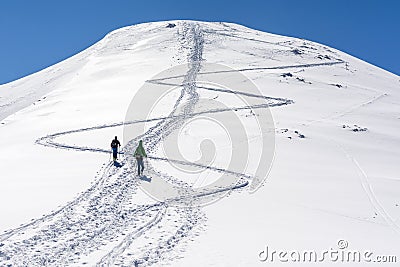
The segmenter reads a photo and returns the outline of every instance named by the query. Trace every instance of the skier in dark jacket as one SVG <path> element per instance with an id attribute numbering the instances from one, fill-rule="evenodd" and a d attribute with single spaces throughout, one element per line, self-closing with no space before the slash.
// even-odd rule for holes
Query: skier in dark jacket
<path id="1" fill-rule="evenodd" d="M 117 159 L 118 149 L 121 145 L 118 139 L 117 140 L 117 136 L 114 137 L 116 138 L 112 140 L 111 145 L 112 150 L 113 154 L 113 157 L 114 163 Z"/>
<path id="2" fill-rule="evenodd" d="M 142 173 L 143 175 L 144 165 L 143 158 L 146 157 L 147 157 L 147 155 L 144 149 L 142 140 L 140 140 L 137 148 L 135 151 L 134 155 L 137 161 L 138 171 L 138 175 L 139 177 Z"/>

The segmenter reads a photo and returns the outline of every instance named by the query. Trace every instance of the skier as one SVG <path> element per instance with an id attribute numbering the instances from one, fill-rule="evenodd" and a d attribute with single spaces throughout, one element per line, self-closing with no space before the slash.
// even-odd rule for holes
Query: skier
<path id="1" fill-rule="evenodd" d="M 118 139 L 117 140 L 117 136 L 114 137 L 116 138 L 112 140 L 111 145 L 112 150 L 113 154 L 113 157 L 114 163 L 117 159 L 118 149 L 121 145 Z"/>
<path id="2" fill-rule="evenodd" d="M 142 140 L 140 140 L 137 148 L 135 151 L 134 155 L 137 161 L 138 171 L 138 176 L 139 176 L 144 173 L 143 172 L 144 168 L 143 157 L 147 157 L 147 155 L 144 149 Z"/>

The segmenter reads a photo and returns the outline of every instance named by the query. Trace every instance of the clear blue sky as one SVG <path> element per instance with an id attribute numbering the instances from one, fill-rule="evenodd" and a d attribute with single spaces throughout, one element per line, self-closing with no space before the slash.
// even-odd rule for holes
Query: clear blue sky
<path id="1" fill-rule="evenodd" d="M 71 56 L 93 44 L 110 31 L 125 26 L 144 22 L 177 19 L 185 19 L 233 22 L 264 31 L 303 38 L 319 42 L 346 52 L 396 74 L 400 76 L 400 1 L 394 0 L 263 0 L 230 1 L 206 0 L 199 1 L 149 0 L 34 0 L 0 0 L 0 85 L 35 72 Z"/>

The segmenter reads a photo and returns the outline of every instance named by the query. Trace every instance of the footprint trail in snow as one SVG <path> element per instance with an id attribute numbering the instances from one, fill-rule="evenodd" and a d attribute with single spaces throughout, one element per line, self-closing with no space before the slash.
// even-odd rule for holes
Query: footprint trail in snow
<path id="1" fill-rule="evenodd" d="M 167 259 L 176 246 L 199 232 L 204 221 L 204 215 L 199 207 L 180 207 L 173 204 L 214 194 L 219 194 L 246 187 L 251 180 L 251 176 L 215 167 L 176 160 L 175 163 L 190 165 L 232 175 L 238 178 L 237 184 L 227 188 L 221 188 L 195 195 L 191 194 L 190 186 L 186 187 L 187 193 L 184 198 L 173 198 L 162 202 L 152 201 L 140 205 L 135 199 L 138 193 L 139 181 L 134 176 L 135 171 L 134 163 L 126 157 L 121 160 L 122 168 L 115 168 L 112 163 L 104 164 L 92 186 L 66 205 L 51 213 L 0 235 L 0 266 L 52 266 L 83 265 L 112 266 L 116 265 L 127 266 L 147 266 Z M 186 23 L 183 29 L 178 35 L 183 45 L 191 48 L 188 57 L 189 68 L 184 78 L 184 84 L 173 109 L 168 116 L 152 119 L 156 124 L 138 139 L 143 139 L 150 153 L 167 136 L 182 125 L 188 119 L 199 114 L 193 111 L 199 98 L 196 77 L 201 68 L 204 41 L 202 28 L 196 23 Z M 48 147 L 105 153 L 110 151 L 99 148 L 82 147 L 58 143 L 54 139 L 63 135 L 120 126 L 125 123 L 114 123 L 53 134 L 39 139 L 37 143 Z M 254 95 L 249 96 L 264 98 L 269 104 L 267 105 L 241 107 L 236 109 L 255 109 L 292 104 L 291 100 Z M 176 179 L 162 174 L 149 167 L 150 176 L 178 183 Z M 123 152 L 132 156 L 137 139 L 128 142 Z M 337 62 L 303 65 L 298 66 L 302 68 L 344 63 L 339 61 Z M 188 99 L 184 104 L 183 115 L 176 112 L 183 99 Z M 224 112 L 232 109 L 216 109 L 201 112 L 208 113 Z M 152 160 L 170 161 L 174 160 L 151 156 Z M 225 93 L 241 94 L 239 92 L 225 90 Z M 222 89 L 202 88 L 217 91 Z M 146 121 L 127 122 L 132 124 Z M 294 68 L 297 66 L 287 66 L 287 68 Z M 276 67 L 281 70 L 286 67 Z M 155 83 L 164 81 L 150 81 Z"/>

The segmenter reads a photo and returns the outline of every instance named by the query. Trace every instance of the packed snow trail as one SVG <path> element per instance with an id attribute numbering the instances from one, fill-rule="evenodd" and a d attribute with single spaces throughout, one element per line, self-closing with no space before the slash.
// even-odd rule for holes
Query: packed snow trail
<path id="1" fill-rule="evenodd" d="M 135 194 L 138 188 L 137 180 L 133 178 L 134 162 L 130 164 L 123 159 L 121 168 L 112 168 L 111 164 L 103 165 L 102 173 L 93 186 L 62 208 L 52 213 L 25 225 L 11 230 L 0 236 L 1 247 L 0 262 L 14 266 L 29 266 L 86 264 L 86 259 L 96 255 L 99 266 L 111 265 L 118 261 L 141 266 L 157 262 L 160 258 L 160 253 L 167 253 L 199 223 L 204 216 L 199 208 L 189 208 L 167 207 L 169 203 L 183 200 L 178 198 L 152 204 L 138 205 L 134 203 Z M 181 96 L 176 103 L 176 108 L 183 96 L 188 95 L 190 100 L 184 110 L 184 116 L 174 115 L 175 109 L 168 118 L 160 119 L 159 123 L 147 132 L 144 139 L 150 151 L 162 140 L 156 132 L 163 131 L 163 137 L 170 133 L 189 116 L 198 98 L 195 82 L 197 72 L 200 70 L 200 64 L 203 40 L 199 26 L 187 24 L 183 33 L 188 42 L 193 42 L 193 53 L 188 56 L 191 66 L 185 79 L 186 85 L 182 89 Z M 156 242 L 144 241 L 144 247 L 136 248 L 134 240 L 146 235 L 151 241 L 154 237 L 151 232 L 155 225 L 159 225 L 155 231 L 160 231 L 166 224 L 177 231 L 163 230 L 167 239 Z M 196 195 L 186 196 L 193 199 L 215 193 L 241 188 L 247 185 L 249 181 L 241 180 L 236 186 Z M 60 145 L 51 144 L 51 140 L 58 135 L 45 139 L 40 139 L 37 143 L 64 148 Z M 125 147 L 126 152 L 133 154 L 134 140 Z M 123 254 L 128 250 L 136 250 L 136 253 L 127 255 Z M 113 127 L 119 124 L 95 127 L 96 128 Z M 105 152 L 101 150 L 87 149 L 91 151 Z M 99 258 L 98 250 L 103 256 Z M 167 213 L 173 216 L 165 216 Z"/>
<path id="2" fill-rule="evenodd" d="M 144 140 L 150 154 L 166 137 L 181 126 L 187 119 L 200 114 L 223 112 L 232 110 L 264 108 L 292 104 L 291 100 L 248 94 L 246 96 L 266 99 L 269 104 L 209 110 L 201 112 L 192 112 L 199 98 L 198 90 L 212 90 L 235 94 L 247 94 L 242 92 L 197 86 L 196 78 L 201 69 L 202 54 L 204 42 L 203 32 L 197 23 L 186 23 L 179 35 L 180 45 L 192 48 L 187 57 L 190 67 L 185 76 L 180 95 L 176 101 L 173 109 L 168 116 L 153 119 L 103 125 L 74 130 L 50 135 L 37 140 L 38 144 L 57 148 L 106 153 L 110 153 L 107 149 L 74 146 L 55 142 L 54 139 L 63 135 L 150 121 L 157 121 L 156 125 L 150 128 L 147 132 L 131 141 L 124 147 L 125 157 L 121 160 L 122 168 L 114 168 L 111 163 L 104 164 L 94 184 L 75 199 L 60 209 L 31 222 L 0 235 L 0 261 L 1 265 L 24 266 L 52 266 L 81 265 L 96 261 L 98 266 L 107 266 L 117 264 L 128 266 L 143 266 L 157 263 L 201 224 L 204 215 L 199 207 L 186 208 L 169 205 L 179 202 L 191 201 L 214 194 L 219 194 L 246 187 L 249 183 L 250 176 L 215 167 L 152 156 L 148 157 L 153 160 L 170 161 L 228 173 L 239 178 L 237 185 L 194 194 L 189 185 L 184 185 L 182 189 L 186 192 L 183 196 L 149 204 L 135 204 L 135 198 L 138 188 L 138 180 L 133 178 L 136 171 L 133 152 L 138 139 Z M 339 64 L 344 62 L 336 62 L 260 68 L 255 69 L 275 69 L 312 67 Z M 150 167 L 146 170 L 155 179 L 163 179 L 180 184 L 175 178 L 159 173 Z M 183 104 L 183 113 L 178 113 L 177 108 L 185 97 L 189 100 Z M 162 80 L 148 81 L 162 84 Z M 239 71 L 256 70 L 248 68 Z"/>

